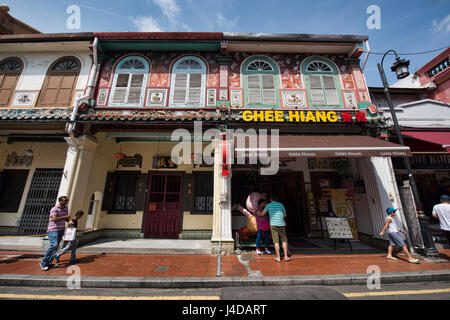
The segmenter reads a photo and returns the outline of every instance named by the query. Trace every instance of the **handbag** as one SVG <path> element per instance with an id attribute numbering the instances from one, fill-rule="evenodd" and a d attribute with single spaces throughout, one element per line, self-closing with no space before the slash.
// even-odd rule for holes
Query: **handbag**
<path id="1" fill-rule="evenodd" d="M 76 238 L 76 228 L 66 228 L 65 233 L 63 239 L 65 241 L 74 241 Z"/>

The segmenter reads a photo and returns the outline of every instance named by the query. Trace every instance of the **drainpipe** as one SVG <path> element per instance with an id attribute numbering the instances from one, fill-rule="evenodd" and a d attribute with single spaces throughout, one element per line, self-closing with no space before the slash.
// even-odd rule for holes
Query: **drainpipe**
<path id="1" fill-rule="evenodd" d="M 368 41 L 369 40 L 365 41 L 365 42 L 367 49 L 367 53 L 362 66 L 361 71 L 364 72 L 364 69 L 366 64 L 371 51 L 370 48 Z"/>
<path id="2" fill-rule="evenodd" d="M 92 97 L 93 89 L 95 85 L 95 81 L 97 77 L 98 69 L 97 48 L 98 42 L 98 38 L 96 37 L 93 43 L 93 64 L 90 71 L 89 80 L 88 86 L 86 94 L 76 99 L 74 105 L 69 125 L 67 131 L 73 146 L 75 149 L 75 155 L 71 169 L 71 172 L 69 177 L 69 181 L 67 195 L 70 199 L 72 193 L 72 189 L 74 180 L 74 176 L 78 162 L 80 148 L 76 139 L 73 131 L 75 127 L 76 116 L 78 112 L 80 101 L 84 99 L 88 99 Z"/>

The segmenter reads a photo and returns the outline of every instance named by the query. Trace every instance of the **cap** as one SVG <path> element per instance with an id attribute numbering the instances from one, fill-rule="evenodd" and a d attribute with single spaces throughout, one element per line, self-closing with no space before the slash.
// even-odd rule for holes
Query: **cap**
<path id="1" fill-rule="evenodd" d="M 440 198 L 441 201 L 450 201 L 450 196 L 446 195 L 442 195 Z"/>
<path id="2" fill-rule="evenodd" d="M 389 208 L 387 210 L 386 208 L 386 213 L 389 214 L 390 214 L 398 210 L 399 209 Z"/>

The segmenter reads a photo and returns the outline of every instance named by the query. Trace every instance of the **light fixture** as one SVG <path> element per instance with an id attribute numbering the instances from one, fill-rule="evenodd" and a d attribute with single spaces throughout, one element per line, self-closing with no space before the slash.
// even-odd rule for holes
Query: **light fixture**
<path id="1" fill-rule="evenodd" d="M 397 79 L 402 79 L 408 76 L 409 74 L 408 65 L 409 67 L 410 61 L 408 60 L 401 59 L 397 56 L 395 61 L 391 68 L 392 71 L 396 73 Z"/>
<path id="2" fill-rule="evenodd" d="M 33 151 L 30 149 L 28 149 L 24 152 L 24 156 L 28 157 L 32 157 L 33 155 Z"/>

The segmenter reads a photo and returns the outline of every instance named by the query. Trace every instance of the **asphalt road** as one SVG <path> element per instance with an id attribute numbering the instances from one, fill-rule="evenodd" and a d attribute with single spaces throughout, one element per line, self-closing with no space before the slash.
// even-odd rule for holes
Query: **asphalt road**
<path id="1" fill-rule="evenodd" d="M 0 299 L 27 300 L 31 299 L 36 300 L 173 300 L 177 301 L 192 300 L 198 300 L 202 301 L 217 300 L 237 301 L 246 300 L 271 301 L 280 300 L 450 300 L 450 282 L 428 282 L 424 283 L 381 284 L 381 288 L 370 290 L 364 285 L 342 286 L 285 286 L 229 287 L 210 289 L 107 289 L 99 288 L 73 289 L 41 287 L 0 287 Z"/>

